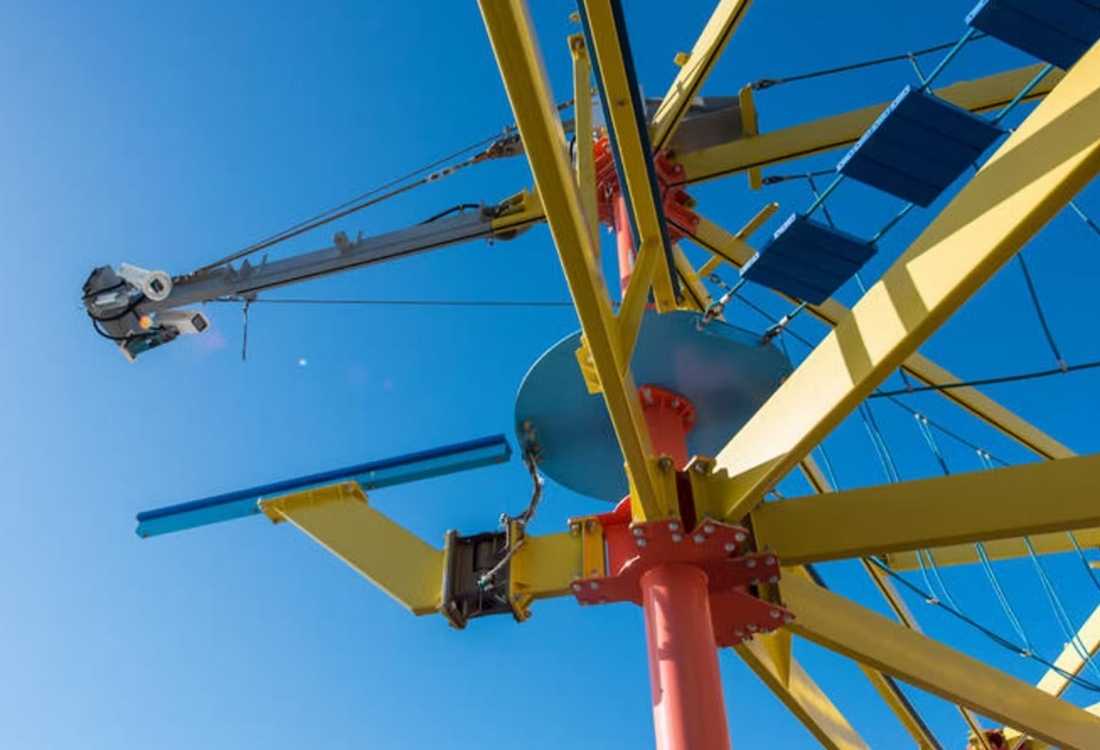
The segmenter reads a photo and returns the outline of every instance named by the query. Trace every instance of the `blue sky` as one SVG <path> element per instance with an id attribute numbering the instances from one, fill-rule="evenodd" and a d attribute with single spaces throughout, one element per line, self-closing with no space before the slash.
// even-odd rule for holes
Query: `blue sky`
<path id="1" fill-rule="evenodd" d="M 521 737 L 525 747 L 645 747 L 652 741 L 641 612 L 625 605 L 581 610 L 568 600 L 543 603 L 524 626 L 498 617 L 452 632 L 439 617 L 413 618 L 299 534 L 256 519 L 143 542 L 132 533 L 135 511 L 308 472 L 510 429 L 515 388 L 540 351 L 577 327 L 568 309 L 252 308 L 248 362 L 240 362 L 240 311 L 213 306 L 214 330 L 127 363 L 91 330 L 79 303 L 79 287 L 92 266 L 122 261 L 182 273 L 505 126 L 512 120 L 476 6 L 466 3 L 40 3 L 0 2 L 0 199 L 6 268 L 0 305 L 6 325 L 0 457 L 8 472 L 3 515 L 10 531 L 0 552 L 0 745 L 25 748 L 454 747 Z M 966 3 L 761 3 L 750 13 L 703 93 L 730 94 L 748 82 L 949 41 L 962 33 Z M 547 230 L 539 226 L 511 243 L 469 244 L 304 285 L 284 294 L 391 298 L 563 300 L 567 294 Z M 1016 267 L 1010 264 L 923 349 L 962 377 L 983 377 L 1052 365 Z M 1100 279 L 1100 243 L 1074 216 L 1062 214 L 1025 250 L 1054 330 L 1070 362 L 1096 358 L 1095 311 L 1087 303 Z M 521 464 L 377 492 L 376 504 L 435 543 L 449 527 L 471 532 L 492 528 L 501 510 L 519 511 L 530 487 Z M 350 218 L 337 227 L 372 234 L 414 223 L 458 202 L 496 201 L 530 184 L 526 163 L 517 159 L 486 165 Z M 761 124 L 769 129 L 889 98 L 913 78 L 905 63 L 759 92 Z M 1082 453 L 1098 450 L 1095 375 L 991 388 L 990 394 Z M 628 6 L 631 39 L 645 92 L 660 95 L 710 12 L 709 3 L 685 0 L 671 12 L 643 2 Z M 736 746 L 811 747 L 813 740 L 730 653 L 720 655 Z M 801 642 L 796 653 L 874 748 L 909 741 L 852 664 Z M 769 199 L 782 202 L 780 218 L 810 201 L 797 181 L 752 194 L 739 176 L 693 189 L 707 217 L 736 228 Z M 1062 641 L 1031 568 L 1022 562 L 1003 565 L 1005 580 L 1037 648 L 1053 657 Z M 569 98 L 569 2 L 534 3 L 543 51 L 558 99 Z M 827 441 L 843 486 L 883 481 L 861 423 L 849 419 Z M 930 632 L 1030 681 L 1043 669 L 996 648 L 931 608 L 912 602 Z M 875 405 L 905 479 L 938 472 L 907 412 Z M 1026 452 L 930 395 L 910 403 L 1008 462 L 1032 460 Z M 830 204 L 844 229 L 871 234 L 898 206 L 863 187 L 848 184 Z M 978 568 L 944 572 L 959 603 L 1001 632 L 1010 633 Z M 1022 55 L 987 39 L 967 49 L 943 80 L 958 80 L 1029 62 Z M 1072 557 L 1047 562 L 1076 622 L 1093 610 L 1098 593 Z M 535 530 L 558 530 L 567 516 L 600 508 L 551 484 Z M 964 728 L 949 705 L 910 690 L 946 746 L 962 746 Z M 822 566 L 829 584 L 876 610 L 882 607 L 854 565 Z M 913 215 L 884 245 L 867 274 L 879 274 L 933 213 Z M 943 438 L 953 471 L 979 468 L 972 449 Z M 332 232 L 323 230 L 279 249 L 284 254 L 324 246 Z M 1083 208 L 1100 215 L 1100 193 L 1094 184 L 1079 197 Z M 839 153 L 773 171 L 830 167 Z M 777 315 L 785 310 L 761 289 L 746 293 Z M 764 322 L 740 307 L 733 322 L 759 330 Z M 817 338 L 821 327 L 799 318 L 797 331 Z"/>

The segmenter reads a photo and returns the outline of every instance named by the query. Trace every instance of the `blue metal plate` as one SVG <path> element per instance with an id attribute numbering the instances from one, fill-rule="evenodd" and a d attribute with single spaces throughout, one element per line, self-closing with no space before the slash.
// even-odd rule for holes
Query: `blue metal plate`
<path id="1" fill-rule="evenodd" d="M 762 343 L 761 335 L 714 320 L 700 332 L 697 328 L 698 313 L 681 312 L 658 315 L 649 311 L 644 318 L 632 363 L 635 385 L 658 385 L 686 397 L 696 407 L 696 423 L 688 438 L 689 454 L 714 455 L 760 407 L 790 372 L 790 362 L 774 345 Z M 526 420 L 531 422 L 541 449 L 539 468 L 547 477 L 576 492 L 606 501 L 618 501 L 628 492 L 622 457 L 602 396 L 588 394 L 575 354 L 580 345 L 580 331 L 556 343 L 535 362 L 521 383 L 516 404 L 516 430 L 522 444 Z"/>

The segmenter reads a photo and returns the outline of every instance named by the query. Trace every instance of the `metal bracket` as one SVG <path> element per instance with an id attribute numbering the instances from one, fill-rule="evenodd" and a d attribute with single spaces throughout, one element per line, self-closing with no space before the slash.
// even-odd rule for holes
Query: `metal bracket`
<path id="1" fill-rule="evenodd" d="M 518 622 L 526 618 L 526 608 L 514 605 L 511 593 L 511 561 L 505 559 L 514 545 L 522 544 L 522 530 L 517 523 L 509 523 L 507 530 L 460 536 L 455 530 L 448 530 L 445 539 L 442 590 L 440 611 L 453 628 L 464 629 L 469 620 L 490 615 L 512 614 Z M 484 576 L 495 569 L 495 574 L 490 577 L 484 586 L 481 582 Z"/>

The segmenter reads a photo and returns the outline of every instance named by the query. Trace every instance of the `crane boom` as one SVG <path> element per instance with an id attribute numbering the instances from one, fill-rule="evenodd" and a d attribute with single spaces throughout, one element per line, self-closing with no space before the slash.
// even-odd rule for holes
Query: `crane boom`
<path id="1" fill-rule="evenodd" d="M 181 308 L 218 299 L 251 299 L 262 291 L 479 238 L 509 239 L 541 219 L 541 213 L 527 211 L 530 194 L 522 193 L 502 203 L 374 236 L 350 240 L 343 232 L 335 234 L 333 246 L 273 261 L 265 258 L 255 265 L 247 259 L 235 266 L 228 264 L 193 273 L 172 277 L 161 271 L 149 271 L 124 263 L 115 268 L 104 266 L 95 268 L 84 285 L 83 303 L 99 334 L 116 342 L 130 361 L 143 352 L 172 340 L 182 333 L 202 333 L 210 323 L 201 312 Z M 515 215 L 516 221 L 501 220 Z"/>

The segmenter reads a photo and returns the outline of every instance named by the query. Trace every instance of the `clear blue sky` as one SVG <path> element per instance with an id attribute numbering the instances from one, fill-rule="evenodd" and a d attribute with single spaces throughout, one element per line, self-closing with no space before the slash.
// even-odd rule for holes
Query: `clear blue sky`
<path id="1" fill-rule="evenodd" d="M 528 624 L 489 618 L 455 633 L 438 617 L 414 618 L 299 534 L 256 519 L 143 542 L 132 533 L 135 511 L 257 483 L 510 429 L 514 391 L 531 360 L 577 325 L 570 310 L 489 311 L 392 308 L 253 308 L 248 363 L 240 363 L 240 310 L 214 306 L 214 330 L 127 363 L 92 332 L 79 303 L 79 287 L 92 266 L 125 261 L 181 273 L 502 127 L 511 117 L 475 3 L 66 3 L 0 2 L 0 216 L 3 235 L 4 403 L 0 434 L 7 536 L 0 550 L 0 745 L 13 748 L 464 747 L 497 740 L 531 747 L 638 748 L 652 743 L 641 612 L 626 605 L 583 610 L 567 599 L 541 604 Z M 967 3 L 786 3 L 759 0 L 704 91 L 731 95 L 744 83 L 947 41 L 960 34 Z M 559 300 L 567 297 L 548 232 L 539 226 L 511 243 L 472 244 L 304 285 L 293 294 L 359 297 Z M 962 376 L 979 377 L 1051 365 L 1016 266 L 1009 265 L 924 350 Z M 1100 356 L 1092 297 L 1100 277 L 1100 244 L 1077 219 L 1063 214 L 1026 249 L 1054 329 L 1071 362 Z M 521 465 L 513 464 L 376 493 L 375 503 L 434 542 L 450 527 L 469 533 L 493 527 L 501 510 L 519 511 L 530 488 Z M 340 227 L 369 234 L 408 225 L 458 202 L 496 201 L 530 183 L 525 162 L 514 160 L 491 164 L 358 215 Z M 778 88 L 758 94 L 762 126 L 770 128 L 889 98 L 913 77 L 904 63 L 835 79 Z M 709 3 L 688 0 L 669 5 L 629 3 L 630 31 L 645 92 L 659 96 L 710 12 Z M 1081 453 L 1099 449 L 1095 374 L 989 391 Z M 720 655 L 736 746 L 813 747 L 812 739 L 731 654 Z M 851 663 L 801 642 L 796 653 L 873 747 L 908 746 L 908 739 Z M 767 200 L 781 200 L 784 214 L 808 203 L 805 186 L 793 182 L 754 195 L 739 176 L 693 190 L 707 216 L 736 228 Z M 1003 574 L 1035 643 L 1049 657 L 1062 640 L 1028 565 L 1011 563 Z M 542 47 L 558 98 L 569 98 L 569 1 L 535 2 Z M 860 422 L 848 420 L 827 442 L 844 486 L 883 481 Z M 930 632 L 1031 681 L 1043 672 L 913 601 Z M 906 412 L 881 404 L 876 410 L 907 479 L 938 472 Z M 840 225 L 869 235 L 898 205 L 858 186 L 845 186 L 832 205 Z M 1032 460 L 1025 452 L 929 395 L 912 403 L 1009 462 Z M 959 602 L 1000 631 L 1010 633 L 978 568 L 944 573 Z M 1025 57 L 989 40 L 975 43 L 944 78 L 956 80 L 1027 62 Z M 1099 598 L 1075 559 L 1048 561 L 1075 620 L 1085 617 Z M 593 503 L 550 485 L 536 528 L 556 531 L 568 515 L 597 510 Z M 947 747 L 962 746 L 964 727 L 948 705 L 910 690 Z M 859 570 L 837 563 L 822 567 L 828 583 L 870 607 L 881 608 Z M 932 214 L 920 211 L 886 242 L 868 273 L 879 273 Z M 944 438 L 952 469 L 977 469 L 973 452 Z M 289 243 L 283 253 L 327 245 L 329 230 Z M 775 171 L 829 167 L 837 153 Z M 1079 200 L 1100 215 L 1100 193 L 1094 185 Z M 742 307 L 734 321 L 759 330 L 763 322 Z M 755 288 L 747 294 L 780 315 L 784 308 Z M 816 338 L 821 328 L 800 318 L 795 329 Z"/>

